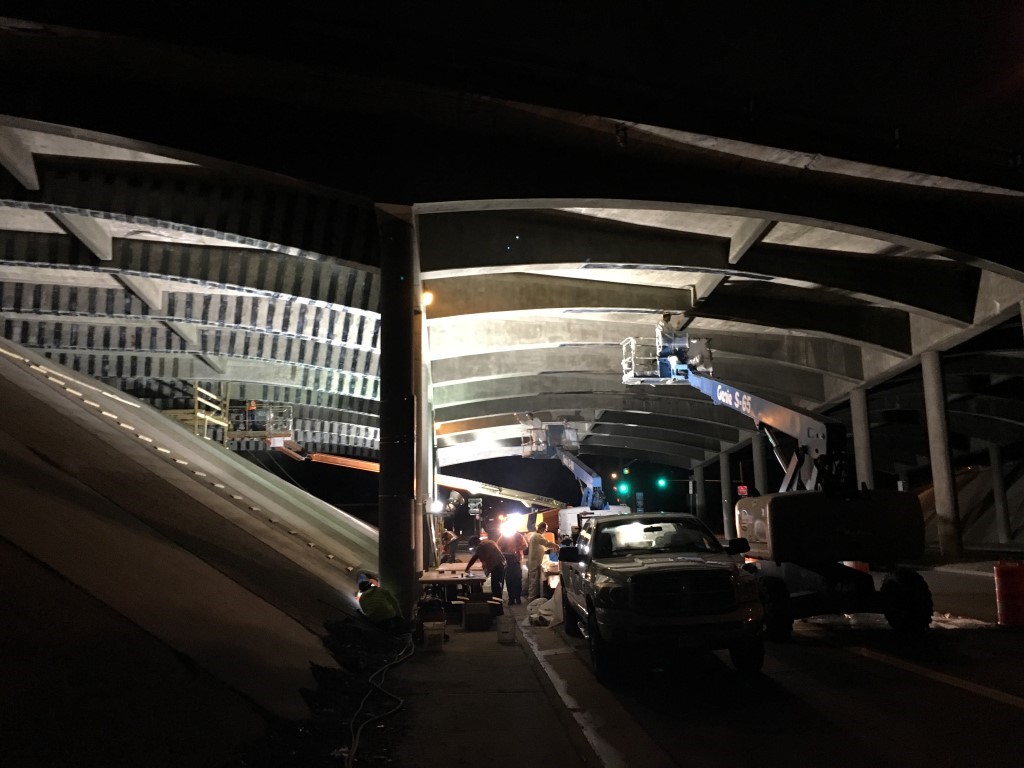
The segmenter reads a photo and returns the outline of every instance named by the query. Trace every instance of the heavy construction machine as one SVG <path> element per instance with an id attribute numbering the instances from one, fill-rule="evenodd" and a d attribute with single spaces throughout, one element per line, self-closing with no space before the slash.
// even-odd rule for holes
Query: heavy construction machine
<path id="1" fill-rule="evenodd" d="M 895 631 L 922 631 L 930 625 L 933 608 L 932 597 L 926 582 L 915 570 L 897 564 L 922 557 L 925 543 L 923 515 L 917 495 L 903 491 L 857 489 L 846 464 L 846 426 L 814 413 L 772 402 L 714 379 L 710 340 L 673 329 L 667 317 L 662 320 L 653 339 L 629 338 L 622 342 L 622 382 L 631 385 L 687 385 L 700 391 L 718 405 L 743 413 L 765 435 L 785 473 L 778 492 L 762 494 L 756 489 L 735 505 L 736 533 L 749 541 L 748 567 L 757 573 L 766 607 L 766 635 L 771 639 L 783 640 L 791 634 L 794 619 L 826 614 L 883 613 Z M 888 572 L 877 591 L 867 563 Z"/>

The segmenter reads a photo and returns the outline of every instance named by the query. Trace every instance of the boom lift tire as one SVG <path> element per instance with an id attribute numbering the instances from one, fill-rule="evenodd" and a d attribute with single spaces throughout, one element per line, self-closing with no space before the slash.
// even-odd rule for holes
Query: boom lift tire
<path id="1" fill-rule="evenodd" d="M 899 567 L 883 581 L 880 591 L 884 615 L 892 628 L 898 632 L 913 633 L 924 631 L 931 624 L 933 609 L 933 602 L 931 593 L 926 581 L 918 572 L 906 567 Z"/>
<path id="2" fill-rule="evenodd" d="M 792 634 L 794 622 L 791 609 L 789 589 L 781 578 L 769 576 L 761 579 L 760 584 L 765 611 L 765 635 L 770 641 L 783 642 L 789 639 Z"/>
<path id="3" fill-rule="evenodd" d="M 579 619 L 578 615 L 571 605 L 569 601 L 564 588 L 561 588 L 561 596 L 563 616 L 566 634 L 571 637 L 580 638 L 583 634 L 579 625 Z"/>

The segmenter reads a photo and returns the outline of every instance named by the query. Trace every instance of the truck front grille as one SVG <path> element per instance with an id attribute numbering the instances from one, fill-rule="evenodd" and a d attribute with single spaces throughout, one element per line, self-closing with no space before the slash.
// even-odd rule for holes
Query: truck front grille
<path id="1" fill-rule="evenodd" d="M 735 597 L 732 579 L 727 571 L 676 571 L 638 575 L 631 580 L 631 596 L 634 609 L 649 615 L 660 616 L 689 615 L 727 612 L 735 607 Z"/>

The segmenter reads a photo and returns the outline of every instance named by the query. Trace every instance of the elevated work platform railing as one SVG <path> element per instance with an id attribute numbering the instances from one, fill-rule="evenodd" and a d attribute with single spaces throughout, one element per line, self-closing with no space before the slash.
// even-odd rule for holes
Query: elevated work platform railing
<path id="1" fill-rule="evenodd" d="M 215 439 L 219 431 L 225 431 L 229 425 L 227 414 L 227 400 L 221 395 L 205 389 L 194 383 L 193 388 L 193 409 L 164 410 L 164 415 L 171 417 L 191 428 L 194 434 L 209 439 Z"/>

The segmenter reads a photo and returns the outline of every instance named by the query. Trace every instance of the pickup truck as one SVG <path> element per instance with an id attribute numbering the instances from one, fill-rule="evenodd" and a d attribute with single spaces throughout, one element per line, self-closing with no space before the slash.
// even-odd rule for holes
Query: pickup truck
<path id="1" fill-rule="evenodd" d="M 764 611 L 756 577 L 742 567 L 735 557 L 750 549 L 746 539 L 733 539 L 724 547 L 701 521 L 690 514 L 662 513 L 594 517 L 585 521 L 576 547 L 561 547 L 559 558 L 565 628 L 568 635 L 587 637 L 594 675 L 603 682 L 611 682 L 619 670 L 622 654 L 632 648 L 645 658 L 658 651 L 670 654 L 682 651 L 728 649 L 732 663 L 741 673 L 759 673 L 764 661 L 763 627 Z"/>

